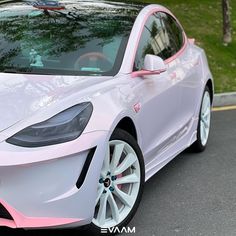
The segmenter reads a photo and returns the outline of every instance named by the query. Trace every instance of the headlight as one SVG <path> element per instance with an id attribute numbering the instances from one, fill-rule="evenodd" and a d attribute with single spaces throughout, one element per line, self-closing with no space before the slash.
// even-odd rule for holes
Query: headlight
<path id="1" fill-rule="evenodd" d="M 45 121 L 31 126 L 24 129 L 13 136 L 7 140 L 7 142 L 18 146 L 29 147 L 40 147 L 45 146 L 62 143 L 66 142 L 71 141 L 79 137 L 85 128 L 91 116 L 93 108 L 91 102 L 82 103 L 74 106 L 60 113 Z"/>

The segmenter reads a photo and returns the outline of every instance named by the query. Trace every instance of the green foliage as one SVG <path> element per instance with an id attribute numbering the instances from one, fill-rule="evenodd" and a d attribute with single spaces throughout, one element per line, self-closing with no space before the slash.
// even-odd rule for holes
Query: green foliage
<path id="1" fill-rule="evenodd" d="M 138 2 L 157 3 L 165 6 L 171 10 L 181 22 L 189 38 L 195 38 L 197 43 L 200 47 L 204 48 L 207 54 L 209 63 L 215 80 L 215 88 L 216 92 L 223 92 L 236 91 L 236 16 L 235 12 L 236 8 L 236 1 L 231 1 L 232 14 L 231 19 L 234 31 L 233 32 L 233 42 L 227 46 L 223 45 L 222 20 L 222 14 L 221 1 L 203 0 L 195 1 L 197 0 L 150 0 L 146 1 L 144 0 Z"/>

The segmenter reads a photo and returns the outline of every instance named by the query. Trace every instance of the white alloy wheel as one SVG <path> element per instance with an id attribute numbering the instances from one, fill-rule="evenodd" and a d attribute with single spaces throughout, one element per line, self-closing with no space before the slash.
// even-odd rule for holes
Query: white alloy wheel
<path id="1" fill-rule="evenodd" d="M 140 166 L 139 159 L 134 149 L 127 142 L 120 140 L 109 140 L 109 145 L 106 156 L 104 160 L 99 181 L 98 188 L 98 192 L 96 201 L 96 205 L 95 214 L 92 223 L 100 228 L 106 228 L 113 227 L 118 225 L 127 218 L 135 204 L 136 201 L 139 194 L 141 179 L 141 171 Z"/>
<path id="2" fill-rule="evenodd" d="M 201 106 L 199 114 L 199 118 L 197 130 L 197 137 L 196 141 L 192 144 L 191 149 L 192 150 L 195 152 L 203 152 L 205 149 L 206 148 L 209 136 L 211 120 L 211 102 L 212 104 L 211 97 L 210 93 L 211 95 L 210 89 L 206 86 L 202 97 Z"/>
<path id="3" fill-rule="evenodd" d="M 208 140 L 209 133 L 210 129 L 211 111 L 211 103 L 210 94 L 209 94 L 208 90 L 206 90 L 203 97 L 201 109 L 200 116 L 200 136 L 202 145 L 205 146 Z"/>

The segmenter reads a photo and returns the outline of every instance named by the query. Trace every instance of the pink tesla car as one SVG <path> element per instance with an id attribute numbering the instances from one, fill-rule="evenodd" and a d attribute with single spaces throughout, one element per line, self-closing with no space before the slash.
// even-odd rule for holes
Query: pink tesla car
<path id="1" fill-rule="evenodd" d="M 93 1 L 11 1 L 0 4 L 0 226 L 15 228 L 73 228 L 88 224 L 90 230 L 98 234 L 102 228 L 124 227 L 134 215 L 140 202 L 144 184 L 147 180 L 181 152 L 189 147 L 196 151 L 203 151 L 207 144 L 210 127 L 211 107 L 213 96 L 213 81 L 204 50 L 194 44 L 194 40 L 188 38 L 179 22 L 169 10 L 159 5 L 150 5 L 146 6 L 127 2 Z"/>

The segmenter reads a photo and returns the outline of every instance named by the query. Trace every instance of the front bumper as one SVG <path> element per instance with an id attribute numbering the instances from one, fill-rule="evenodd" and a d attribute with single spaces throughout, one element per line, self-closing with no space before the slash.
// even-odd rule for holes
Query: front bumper
<path id="1" fill-rule="evenodd" d="M 13 146 L 4 142 L 0 143 L 0 205 L 9 213 L 10 217 L 3 218 L 0 210 L 0 226 L 5 226 L 13 228 L 37 228 L 62 227 L 74 227 L 90 223 L 93 217 L 94 212 L 98 181 L 109 137 L 107 131 L 100 131 L 84 134 L 77 140 L 62 144 L 39 148 L 25 148 Z M 90 150 L 96 147 L 96 149 L 82 184 L 79 188 L 76 185 L 83 169 Z"/>

